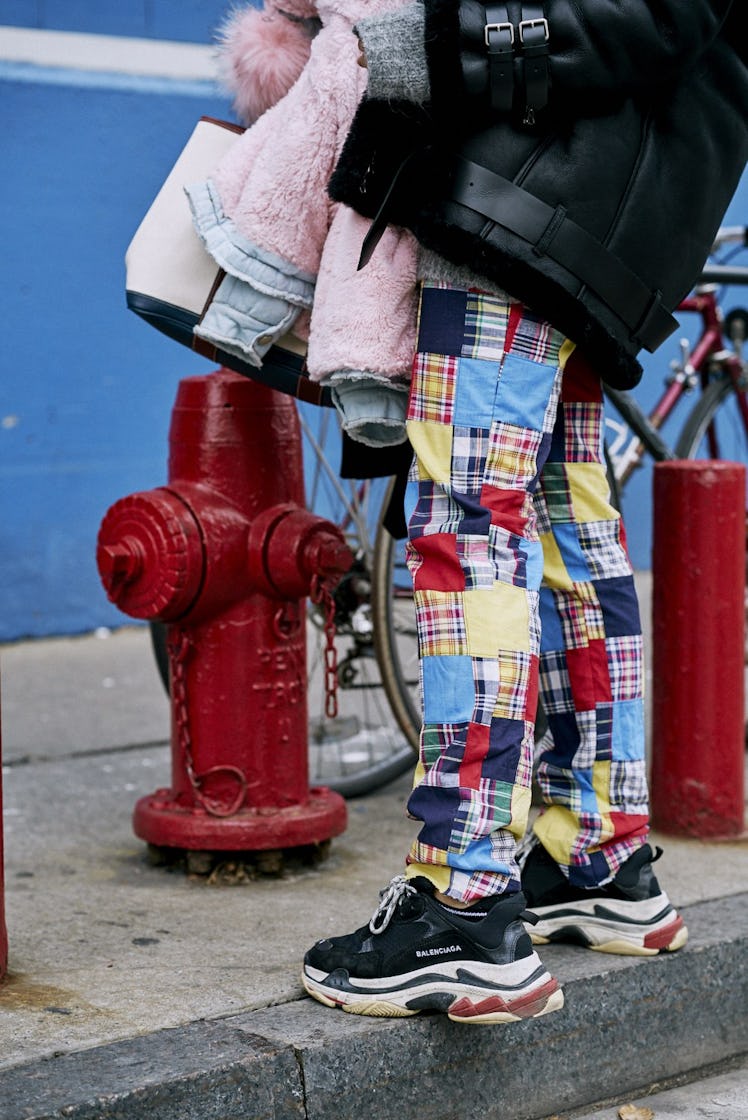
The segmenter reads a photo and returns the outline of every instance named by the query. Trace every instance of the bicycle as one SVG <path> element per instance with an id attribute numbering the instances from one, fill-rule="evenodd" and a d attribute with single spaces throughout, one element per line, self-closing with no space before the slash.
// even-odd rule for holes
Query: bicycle
<path id="1" fill-rule="evenodd" d="M 748 285 L 748 267 L 713 262 L 705 267 L 695 288 L 678 306 L 681 313 L 698 315 L 701 322 L 700 335 L 692 347 L 685 338 L 680 340 L 681 358 L 672 361 L 664 392 L 646 415 L 630 393 L 606 387 L 606 395 L 625 424 L 609 417 L 606 428 L 606 444 L 614 485 L 619 495 L 647 453 L 655 460 L 710 458 L 748 462 L 748 365 L 742 351 L 748 334 L 748 312 L 736 307 L 723 317 L 721 310 L 721 290 L 726 284 Z M 684 422 L 679 435 L 672 447 L 661 438 L 660 431 L 682 400 L 697 389 L 699 397 Z M 748 246 L 748 230 L 745 226 L 723 227 L 718 233 L 713 249 L 715 255 L 726 245 L 732 245 L 735 252 Z"/>
<path id="2" fill-rule="evenodd" d="M 313 784 L 326 784 L 351 797 L 388 783 L 413 765 L 420 729 L 417 641 L 411 582 L 405 562 L 404 542 L 395 540 L 384 527 L 382 515 L 388 504 L 394 480 L 342 481 L 338 474 L 340 437 L 329 397 L 316 390 L 311 398 L 301 355 L 273 348 L 260 376 L 298 398 L 303 437 L 308 506 L 342 526 L 357 562 L 335 591 L 335 618 L 338 637 L 338 716 L 332 720 L 325 714 L 324 675 L 324 620 L 318 607 L 310 604 L 308 616 L 310 723 L 310 776 Z M 673 362 L 663 394 L 647 416 L 631 393 L 606 388 L 606 395 L 620 417 L 609 421 L 606 449 L 611 499 L 619 509 L 625 485 L 648 453 L 656 461 L 675 458 L 729 458 L 748 463 L 748 364 L 741 353 L 748 326 L 748 313 L 736 309 L 723 319 L 720 309 L 720 289 L 725 283 L 748 284 L 748 269 L 721 262 L 707 265 L 694 291 L 682 301 L 678 311 L 700 315 L 702 332 L 692 348 L 682 341 L 680 358 Z M 664 441 L 659 431 L 681 401 L 697 389 L 700 393 L 673 448 Z M 746 247 L 748 232 L 743 226 L 720 229 L 714 248 L 715 255 L 726 246 Z M 154 644 L 161 671 L 168 688 L 164 636 L 154 627 Z M 242 365 L 236 359 L 218 352 L 216 357 L 232 369 Z M 257 377 L 259 372 L 247 366 L 239 371 Z"/>

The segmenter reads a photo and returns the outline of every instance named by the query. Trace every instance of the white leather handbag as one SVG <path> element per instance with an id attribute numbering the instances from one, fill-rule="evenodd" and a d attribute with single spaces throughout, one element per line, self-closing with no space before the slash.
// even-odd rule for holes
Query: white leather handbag
<path id="1" fill-rule="evenodd" d="M 125 256 L 127 306 L 144 320 L 168 336 L 213 361 L 304 400 L 318 404 L 331 405 L 329 391 L 310 381 L 305 370 L 305 344 L 292 335 L 287 335 L 269 351 L 259 369 L 195 336 L 193 330 L 203 317 L 225 275 L 205 248 L 193 225 L 191 210 L 184 189 L 186 185 L 206 180 L 244 129 L 238 125 L 208 117 L 201 117 L 132 239 Z"/>

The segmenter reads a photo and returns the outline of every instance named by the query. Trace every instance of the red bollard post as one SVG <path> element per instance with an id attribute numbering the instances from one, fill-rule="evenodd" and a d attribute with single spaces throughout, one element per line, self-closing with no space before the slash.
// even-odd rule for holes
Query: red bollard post
<path id="1" fill-rule="evenodd" d="M 745 466 L 735 463 L 711 461 L 672 461 L 657 464 L 654 471 L 653 597 L 653 718 L 652 817 L 655 827 L 672 834 L 705 838 L 727 838 L 744 832 L 744 718 L 746 543 Z"/>
<path id="2" fill-rule="evenodd" d="M 0 983 L 4 978 L 7 972 L 8 954 L 8 943 L 4 904 L 4 857 L 3 834 L 3 807 L 2 784 L 2 739 L 0 726 Z"/>
<path id="3" fill-rule="evenodd" d="M 321 580 L 336 583 L 354 560 L 339 528 L 305 510 L 300 431 L 295 403 L 288 397 L 227 370 L 181 381 L 170 425 L 169 485 L 121 499 L 105 514 L 99 534 L 97 560 L 110 599 L 131 616 L 168 622 L 172 716 L 172 785 L 137 801 L 133 821 L 135 834 L 156 847 L 201 852 L 282 850 L 318 844 L 344 831 L 347 815 L 343 797 L 326 787 L 309 788 L 305 597 Z"/>

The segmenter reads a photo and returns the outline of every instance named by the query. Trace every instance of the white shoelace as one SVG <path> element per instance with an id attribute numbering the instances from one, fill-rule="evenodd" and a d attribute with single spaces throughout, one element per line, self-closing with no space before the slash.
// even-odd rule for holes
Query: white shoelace
<path id="1" fill-rule="evenodd" d="M 375 935 L 381 933 L 388 925 L 401 898 L 407 894 L 417 894 L 417 890 L 411 886 L 403 875 L 398 875 L 391 880 L 389 885 L 380 892 L 380 902 L 369 923 L 369 930 Z"/>

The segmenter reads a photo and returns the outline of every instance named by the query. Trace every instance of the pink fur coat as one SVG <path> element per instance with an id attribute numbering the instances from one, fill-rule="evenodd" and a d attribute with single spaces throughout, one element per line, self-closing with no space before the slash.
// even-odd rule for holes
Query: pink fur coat
<path id="1" fill-rule="evenodd" d="M 196 223 L 216 261 L 235 279 L 270 299 L 287 299 L 299 312 L 293 331 L 308 336 L 307 362 L 311 378 L 318 380 L 339 371 L 361 372 L 402 384 L 409 378 L 415 343 L 416 243 L 408 232 L 389 227 L 367 267 L 357 272 L 358 256 L 369 223 L 351 210 L 331 201 L 325 190 L 366 84 L 366 70 L 358 64 L 359 48 L 352 28 L 356 20 L 393 6 L 392 0 L 277 0 L 285 15 L 268 0 L 262 12 L 250 7 L 233 13 L 223 30 L 221 52 L 224 80 L 244 121 L 255 121 L 214 171 L 209 184 L 209 217 L 196 212 Z M 291 276 L 287 286 L 282 281 L 285 268 Z"/>

